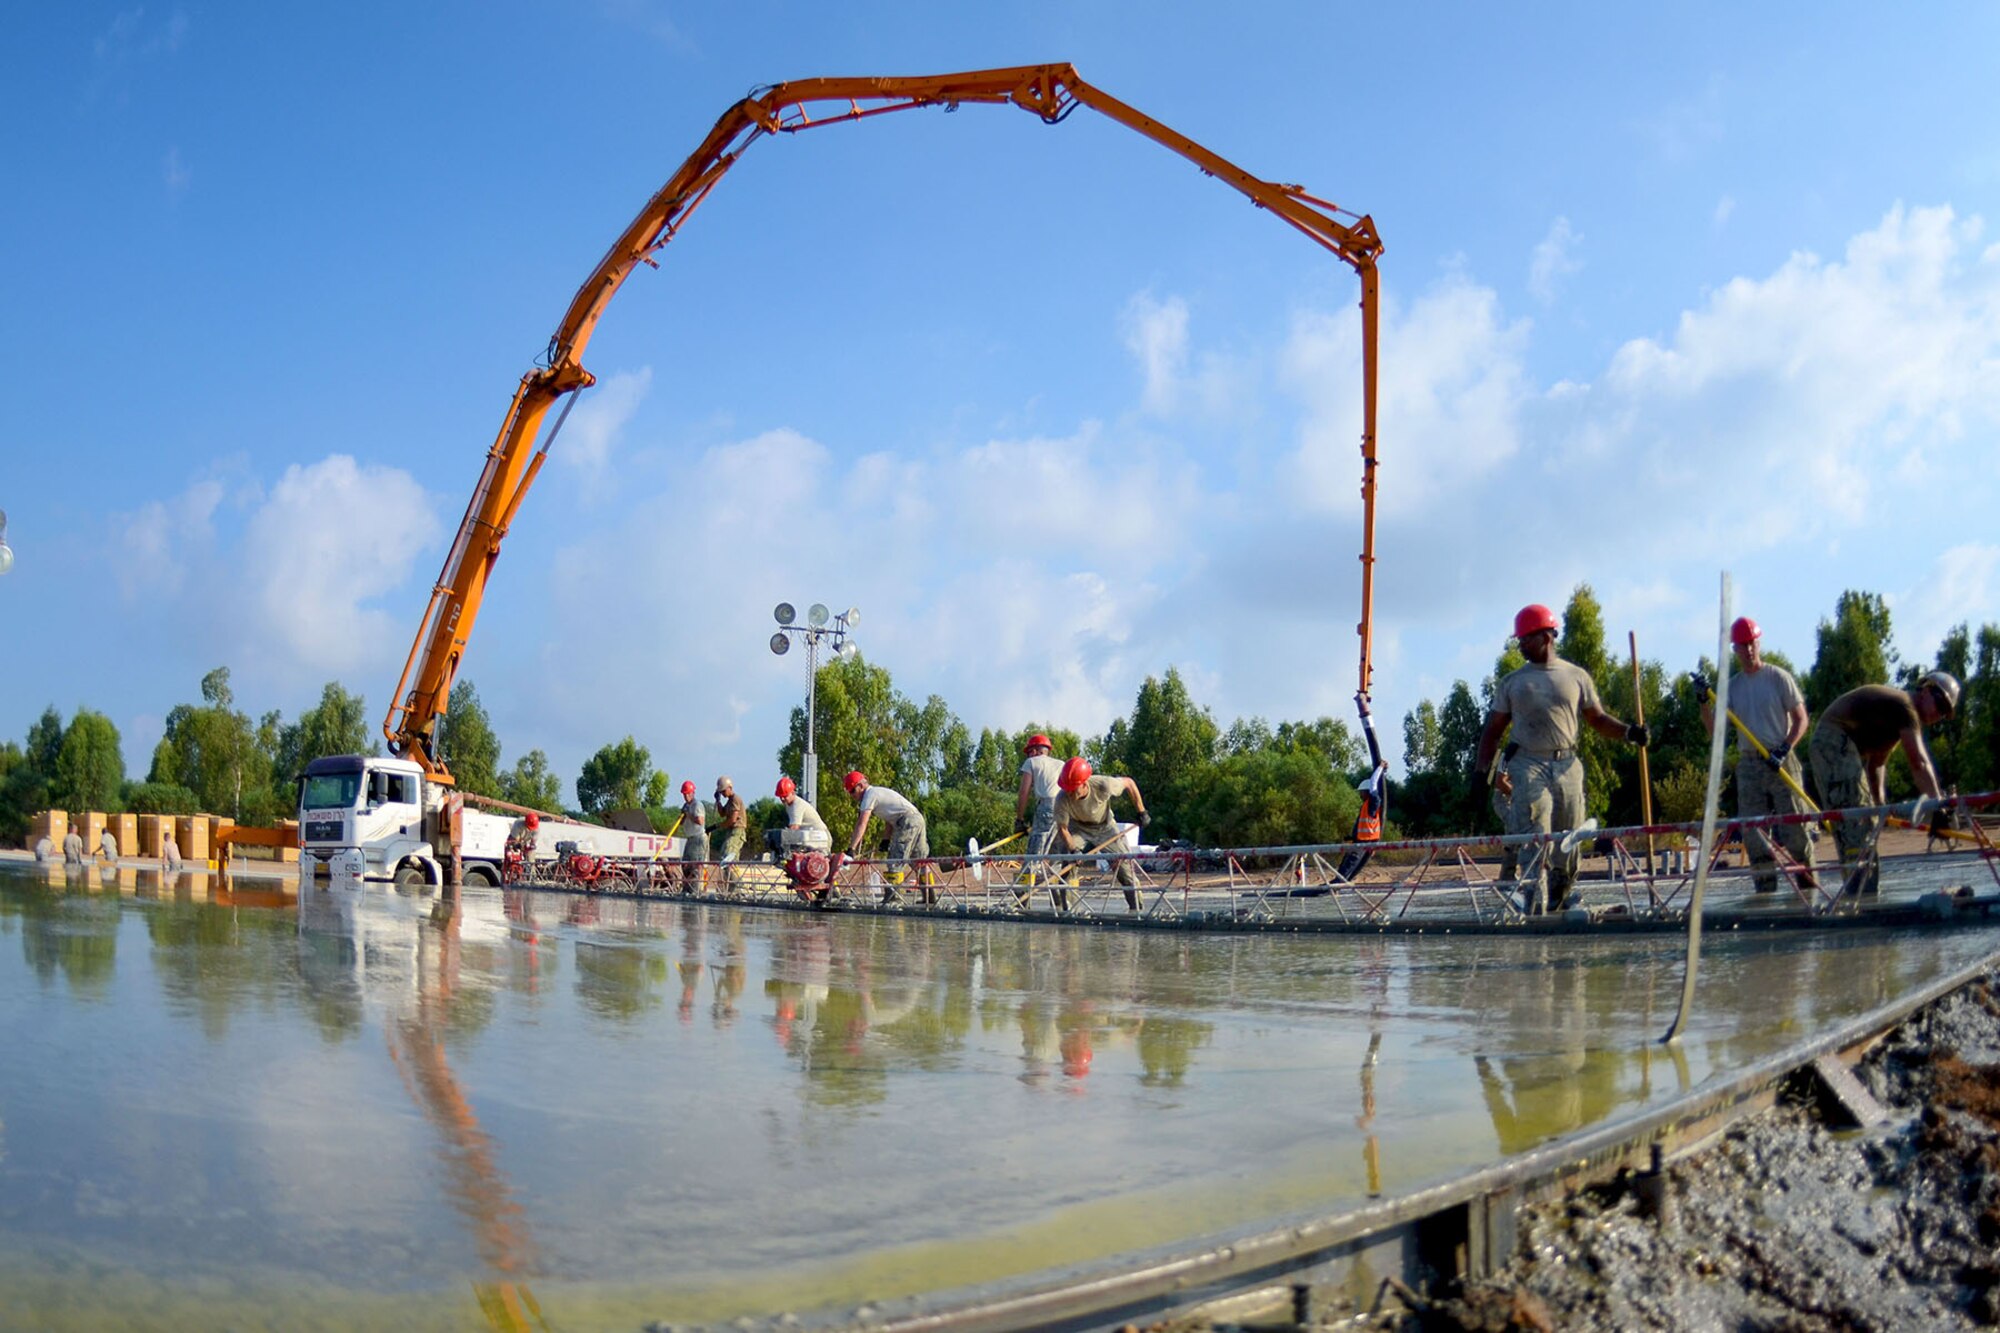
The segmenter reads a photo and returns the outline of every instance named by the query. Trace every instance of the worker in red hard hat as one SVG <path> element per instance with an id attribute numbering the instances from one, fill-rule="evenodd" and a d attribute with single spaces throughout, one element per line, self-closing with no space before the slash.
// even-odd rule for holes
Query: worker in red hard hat
<path id="1" fill-rule="evenodd" d="M 704 806 L 698 798 L 696 784 L 691 780 L 684 780 L 680 789 L 683 800 L 677 830 L 684 840 L 682 855 L 682 889 L 684 893 L 693 893 L 705 882 L 708 847 Z"/>
<path id="2" fill-rule="evenodd" d="M 1824 708 L 1808 746 L 1813 774 L 1825 809 L 1887 804 L 1885 777 L 1888 756 L 1901 745 L 1917 788 L 1926 798 L 1939 799 L 1943 794 L 1924 742 L 1923 729 L 1952 716 L 1959 704 L 1960 684 L 1952 674 L 1940 670 L 1928 673 L 1909 691 L 1885 685 L 1863 685 L 1844 694 Z M 1847 817 L 1834 826 L 1845 879 L 1843 893 L 1875 892 L 1877 888 L 1876 840 L 1881 821 Z M 1935 838 L 1949 826 L 1949 808 L 1939 807 L 1932 816 L 1929 829 Z"/>
<path id="3" fill-rule="evenodd" d="M 1109 851 L 1115 854 L 1124 852 L 1125 828 L 1111 817 L 1112 802 L 1122 794 L 1131 797 L 1137 825 L 1143 829 L 1150 821 L 1139 786 L 1132 778 L 1095 775 L 1089 762 L 1080 756 L 1065 761 L 1059 777 L 1059 791 L 1054 810 L 1054 835 L 1062 851 L 1074 853 Z M 1115 862 L 1115 878 L 1124 889 L 1128 910 L 1135 912 L 1140 908 L 1136 874 L 1131 861 L 1122 857 Z M 1059 888 L 1052 889 L 1058 909 L 1067 908 L 1067 892 Z"/>
<path id="4" fill-rule="evenodd" d="M 812 804 L 798 794 L 796 784 L 790 776 L 781 776 L 776 785 L 774 794 L 784 812 L 785 828 L 767 831 L 766 844 L 775 852 L 784 853 L 801 846 L 828 851 L 831 846 L 831 835 L 823 818 Z M 787 833 L 803 836 L 786 837 Z"/>
<path id="5" fill-rule="evenodd" d="M 1728 681 L 1728 711 L 1764 748 L 1764 754 L 1739 737 L 1735 772 L 1738 815 L 1745 818 L 1804 813 L 1801 764 L 1794 748 L 1805 738 L 1809 719 L 1805 698 L 1793 675 L 1783 667 L 1762 659 L 1760 626 L 1745 616 L 1735 619 L 1729 634 L 1738 669 Z M 1763 829 L 1745 828 L 1743 836 L 1758 892 L 1775 892 L 1780 885 L 1771 838 Z M 1810 826 L 1789 823 L 1772 831 L 1794 861 L 1807 868 L 1801 872 L 1802 887 L 1815 888 Z M 1714 725 L 1712 684 L 1699 673 L 1692 680 L 1702 701 L 1701 716 L 1705 732 Z"/>
<path id="6" fill-rule="evenodd" d="M 880 818 L 888 833 L 887 858 L 893 865 L 886 871 L 882 902 L 889 903 L 900 897 L 896 888 L 912 870 L 911 863 L 926 860 L 930 855 L 925 818 L 910 800 L 892 789 L 871 784 L 864 773 L 857 770 L 847 773 L 844 784 L 847 792 L 857 803 L 858 821 L 847 852 L 848 857 L 857 855 L 871 821 Z M 934 901 L 934 890 L 924 887 L 923 896 L 926 902 Z"/>
<path id="7" fill-rule="evenodd" d="M 1015 831 L 1027 835 L 1026 851 L 1031 858 L 1046 855 L 1053 835 L 1055 806 L 1063 763 L 1052 755 L 1052 744 L 1048 735 L 1038 732 L 1029 736 L 1023 747 L 1024 757 L 1019 769 Z"/>
<path id="8" fill-rule="evenodd" d="M 1558 833 L 1578 828 L 1585 811 L 1584 769 L 1576 749 L 1581 724 L 1603 735 L 1644 747 L 1651 737 L 1645 725 L 1623 723 L 1605 711 L 1589 673 L 1556 655 L 1557 619 L 1548 606 L 1531 603 L 1515 616 L 1514 631 L 1526 663 L 1498 682 L 1475 759 L 1474 784 L 1482 789 L 1503 737 L 1512 727 L 1513 752 L 1494 784 L 1511 798 L 1515 826 L 1523 832 Z M 1581 853 L 1575 847 L 1563 854 L 1554 842 L 1530 844 L 1522 853 L 1520 882 L 1530 911 L 1560 910 L 1570 894 Z"/>

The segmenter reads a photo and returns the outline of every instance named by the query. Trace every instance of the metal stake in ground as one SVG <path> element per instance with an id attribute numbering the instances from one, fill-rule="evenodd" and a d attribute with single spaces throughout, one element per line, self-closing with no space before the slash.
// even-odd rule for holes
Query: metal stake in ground
<path id="1" fill-rule="evenodd" d="M 1636 631 L 1628 631 L 1633 678 L 1635 723 L 1643 727 L 1645 722 L 1642 672 L 1636 645 Z M 1638 752 L 1639 774 L 1641 781 L 1642 823 L 1649 827 L 1653 824 L 1648 755 L 1648 746 L 1641 745 Z M 1654 872 L 1654 839 L 1650 831 L 1647 835 L 1647 872 L 1650 878 Z"/>
<path id="2" fill-rule="evenodd" d="M 1676 1017 L 1662 1041 L 1668 1043 L 1677 1042 L 1683 1033 L 1692 1005 L 1699 963 L 1702 912 L 1714 841 L 1726 739 L 1730 656 L 1728 637 L 1731 596 L 1730 576 L 1726 570 L 1721 575 L 1715 710 L 1708 775 L 1695 878 L 1689 909 L 1689 936 L 1682 993 Z"/>

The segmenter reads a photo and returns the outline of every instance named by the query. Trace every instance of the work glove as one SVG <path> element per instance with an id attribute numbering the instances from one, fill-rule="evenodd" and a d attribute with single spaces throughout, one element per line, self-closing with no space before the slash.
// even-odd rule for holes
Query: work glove
<path id="1" fill-rule="evenodd" d="M 1142 829 L 1146 828 L 1150 822 L 1150 814 L 1144 810 L 1139 810 L 1136 816 L 1136 823 Z"/>
<path id="2" fill-rule="evenodd" d="M 1645 723 L 1632 723 L 1627 726 L 1625 734 L 1627 741 L 1636 746 L 1645 747 L 1650 744 L 1650 729 Z"/>
<path id="3" fill-rule="evenodd" d="M 1016 818 L 1013 828 L 1014 834 L 1022 834 L 1028 832 L 1031 826 L 1028 816 L 1022 815 Z"/>
<path id="4" fill-rule="evenodd" d="M 1713 682 L 1704 674 L 1698 671 L 1690 675 L 1690 684 L 1699 699 L 1704 697 L 1713 692 Z"/>
<path id="5" fill-rule="evenodd" d="M 1787 742 L 1781 742 L 1769 748 L 1768 757 L 1769 761 L 1774 768 L 1781 768 L 1791 752 L 1791 745 Z"/>

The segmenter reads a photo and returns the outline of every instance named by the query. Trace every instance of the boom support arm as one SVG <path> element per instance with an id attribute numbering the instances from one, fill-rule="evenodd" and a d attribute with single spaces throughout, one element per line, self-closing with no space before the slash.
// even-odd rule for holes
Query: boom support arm
<path id="1" fill-rule="evenodd" d="M 534 446 L 554 402 L 595 382 L 581 360 L 607 304 L 639 264 L 650 264 L 750 145 L 766 135 L 796 132 L 913 108 L 977 103 L 1012 104 L 1056 125 L 1079 105 L 1089 107 L 1188 159 L 1353 266 L 1361 280 L 1364 385 L 1362 602 L 1359 698 L 1364 704 L 1370 690 L 1375 467 L 1376 337 L 1379 291 L 1376 263 L 1383 247 L 1370 217 L 1354 215 L 1295 186 L 1264 181 L 1086 82 L 1066 63 L 921 77 L 827 78 L 787 82 L 757 91 L 725 112 L 704 140 L 629 224 L 576 293 L 548 345 L 542 366 L 522 377 L 444 563 L 383 724 L 390 750 L 418 762 L 435 781 L 451 781 L 435 735 L 502 542 L 560 427 L 560 417 L 537 450 Z"/>

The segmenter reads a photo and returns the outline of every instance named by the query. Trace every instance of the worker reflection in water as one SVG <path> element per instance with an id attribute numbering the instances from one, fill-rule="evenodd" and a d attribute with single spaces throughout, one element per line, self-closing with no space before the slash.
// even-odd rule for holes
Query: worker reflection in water
<path id="1" fill-rule="evenodd" d="M 1736 618 L 1729 633 L 1739 672 L 1728 685 L 1728 711 L 1766 748 L 1768 758 L 1748 743 L 1739 743 L 1735 773 L 1738 815 L 1745 818 L 1803 813 L 1801 765 L 1794 749 L 1807 733 L 1808 713 L 1804 697 L 1794 677 L 1782 667 L 1762 661 L 1761 628 L 1748 616 Z M 1744 829 L 1744 839 L 1758 892 L 1775 892 L 1779 883 L 1771 840 L 1762 829 Z M 1809 827 L 1783 824 L 1774 830 L 1777 840 L 1800 865 L 1810 867 L 1812 859 Z M 1694 679 L 1695 690 L 1702 698 L 1701 714 L 1704 733 L 1715 725 L 1710 681 L 1698 675 Z M 1810 868 L 1800 875 L 1803 887 L 1817 887 Z"/>
<path id="2" fill-rule="evenodd" d="M 887 858 L 897 864 L 886 874 L 882 900 L 885 904 L 898 898 L 896 887 L 908 871 L 907 862 L 925 860 L 930 856 L 925 818 L 911 801 L 893 789 L 872 785 L 864 773 L 857 770 L 848 772 L 844 780 L 845 791 L 857 802 L 859 818 L 847 852 L 849 856 L 858 855 L 871 820 L 880 818 L 888 834 Z M 926 901 L 930 901 L 930 891 L 926 889 Z"/>
<path id="3" fill-rule="evenodd" d="M 1511 798 L 1515 824 L 1524 832 L 1551 833 L 1577 829 L 1585 812 L 1584 769 L 1576 751 L 1580 723 L 1586 723 L 1603 736 L 1645 746 L 1650 734 L 1644 724 L 1625 724 L 1605 712 L 1589 673 L 1556 655 L 1557 619 L 1547 606 L 1532 603 L 1517 613 L 1513 629 L 1526 663 L 1499 681 L 1480 741 L 1474 768 L 1475 786 L 1483 786 L 1497 749 L 1511 724 L 1518 749 L 1502 770 L 1495 784 Z M 1571 892 L 1580 855 L 1576 847 L 1562 853 L 1554 843 L 1539 842 L 1526 849 L 1522 863 L 1522 882 L 1530 911 L 1560 910 Z"/>
<path id="4" fill-rule="evenodd" d="M 679 830 L 684 840 L 682 855 L 682 889 L 685 894 L 695 892 L 700 886 L 705 873 L 701 867 L 709 859 L 704 807 L 697 796 L 696 784 L 690 779 L 681 784 L 682 803 Z"/>
<path id="5" fill-rule="evenodd" d="M 738 861 L 747 833 L 747 807 L 735 791 L 731 778 L 723 776 L 718 778 L 714 797 L 720 827 L 715 840 L 715 861 L 726 864 Z"/>
<path id="6" fill-rule="evenodd" d="M 1123 852 L 1124 828 L 1111 818 L 1111 804 L 1119 795 L 1129 795 L 1135 809 L 1135 820 L 1142 829 L 1150 822 L 1138 784 L 1132 778 L 1094 775 L 1088 760 L 1074 756 L 1064 763 L 1059 780 L 1060 792 L 1054 804 L 1054 837 L 1064 852 L 1094 852 L 1118 843 L 1114 851 Z M 1118 859 L 1114 878 L 1124 889 L 1128 910 L 1136 912 L 1139 907 L 1136 873 L 1130 860 Z M 1067 906 L 1066 893 L 1059 888 L 1052 890 L 1059 910 Z"/>
<path id="7" fill-rule="evenodd" d="M 1923 729 L 1953 715 L 1961 692 L 1957 679 L 1944 671 L 1932 671 L 1910 692 L 1884 685 L 1865 685 L 1849 691 L 1827 706 L 1813 732 L 1810 748 L 1813 775 L 1825 809 L 1886 804 L 1885 771 L 1889 754 L 1901 744 L 1917 787 L 1924 796 L 1937 799 L 1942 792 L 1923 739 Z M 1835 826 L 1845 881 L 1843 893 L 1877 892 L 1879 871 L 1874 856 L 1879 820 L 1846 818 Z M 1930 830 L 1934 837 L 1949 826 L 1949 811 L 1940 808 L 1932 817 Z"/>

